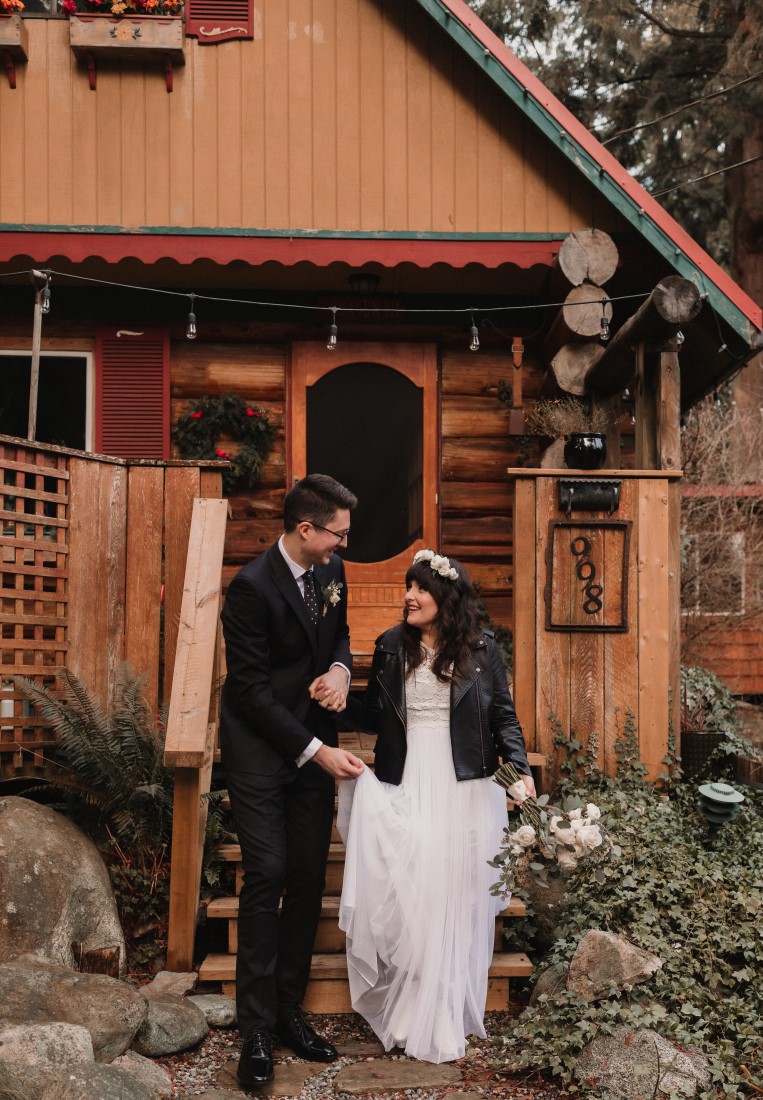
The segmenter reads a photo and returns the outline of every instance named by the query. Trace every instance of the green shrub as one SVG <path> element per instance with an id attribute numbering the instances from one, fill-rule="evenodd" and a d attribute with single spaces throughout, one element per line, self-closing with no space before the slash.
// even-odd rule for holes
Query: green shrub
<path id="1" fill-rule="evenodd" d="M 662 790 L 645 781 L 643 766 L 639 763 L 633 721 L 629 717 L 619 749 L 619 777 L 604 776 L 578 741 L 558 735 L 556 741 L 568 754 L 558 794 L 597 802 L 612 844 L 579 864 L 569 881 L 566 908 L 555 943 L 541 965 L 568 964 L 584 934 L 593 928 L 622 933 L 642 948 L 655 951 L 664 964 L 648 983 L 589 1004 L 567 990 L 543 998 L 524 1012 L 501 1042 L 507 1069 L 542 1068 L 563 1079 L 573 1091 L 572 1072 L 580 1050 L 599 1033 L 612 1033 L 618 1026 L 650 1027 L 681 1045 L 703 1051 L 710 1060 L 714 1096 L 736 1097 L 755 1081 L 759 1092 L 763 1073 L 763 988 L 759 970 L 763 949 L 763 795 L 748 788 L 737 818 L 710 839 L 706 822 L 698 812 L 697 787 L 682 781 L 673 763 Z"/>

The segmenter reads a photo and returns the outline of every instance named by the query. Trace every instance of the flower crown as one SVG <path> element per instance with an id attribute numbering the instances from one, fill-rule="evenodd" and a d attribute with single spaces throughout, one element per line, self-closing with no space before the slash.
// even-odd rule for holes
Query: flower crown
<path id="1" fill-rule="evenodd" d="M 450 560 L 445 556 L 435 554 L 431 549 L 425 549 L 417 552 L 414 557 L 413 564 L 416 564 L 422 561 L 427 561 L 432 571 L 449 580 L 455 581 L 459 578 L 459 574 L 457 570 L 451 566 Z"/>

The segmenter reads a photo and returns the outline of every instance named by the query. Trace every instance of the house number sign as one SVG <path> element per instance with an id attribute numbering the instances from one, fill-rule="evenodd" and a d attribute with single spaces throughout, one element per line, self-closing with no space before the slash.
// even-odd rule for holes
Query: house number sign
<path id="1" fill-rule="evenodd" d="M 545 595 L 547 630 L 574 632 L 624 632 L 628 631 L 627 598 L 631 523 L 627 521 L 601 521 L 592 522 L 550 521 L 546 557 L 547 573 Z"/>

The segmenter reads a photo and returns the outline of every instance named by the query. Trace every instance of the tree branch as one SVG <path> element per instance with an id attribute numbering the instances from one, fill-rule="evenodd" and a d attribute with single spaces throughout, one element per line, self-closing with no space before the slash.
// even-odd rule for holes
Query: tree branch
<path id="1" fill-rule="evenodd" d="M 673 37 L 727 41 L 733 36 L 728 33 L 711 32 L 672 27 L 659 17 L 650 12 L 638 3 L 633 2 L 632 6 L 645 18 L 664 32 Z"/>

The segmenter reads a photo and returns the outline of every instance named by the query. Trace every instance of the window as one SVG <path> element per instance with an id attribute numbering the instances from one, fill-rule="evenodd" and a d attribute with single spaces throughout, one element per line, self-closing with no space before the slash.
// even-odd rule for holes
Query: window
<path id="1" fill-rule="evenodd" d="M 41 354 L 38 394 L 36 439 L 41 442 L 83 450 L 92 450 L 92 395 L 93 377 L 92 356 L 86 353 L 61 352 Z M 4 351 L 0 353 L 0 433 L 21 438 L 27 437 L 31 370 L 31 356 L 30 352 Z"/>

